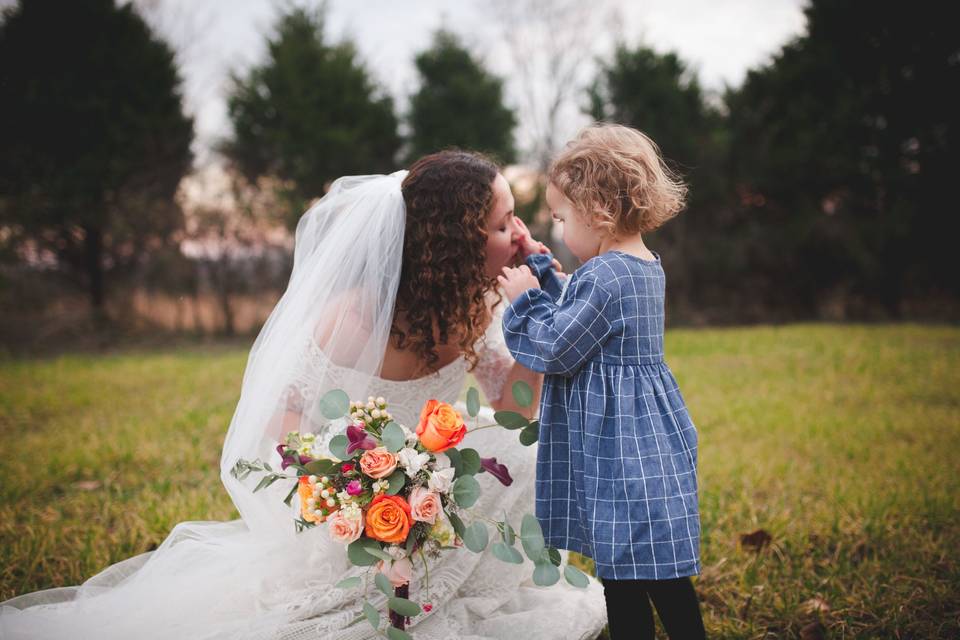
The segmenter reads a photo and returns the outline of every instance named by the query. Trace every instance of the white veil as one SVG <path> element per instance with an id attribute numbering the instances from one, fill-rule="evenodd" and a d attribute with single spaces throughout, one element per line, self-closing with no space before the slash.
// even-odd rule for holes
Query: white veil
<path id="1" fill-rule="evenodd" d="M 356 595 L 328 587 L 352 570 L 341 545 L 332 543 L 323 526 L 295 535 L 293 511 L 282 502 L 290 484 L 280 483 L 253 494 L 253 482 L 241 482 L 229 473 L 238 459 L 262 459 L 278 467 L 275 447 L 284 433 L 292 429 L 316 432 L 325 425 L 314 404 L 330 388 L 343 388 L 351 398 L 365 398 L 373 375 L 379 373 L 390 332 L 401 269 L 405 216 L 401 186 L 405 170 L 388 175 L 345 177 L 334 182 L 328 193 L 305 213 L 297 227 L 293 270 L 286 290 L 253 345 L 245 371 L 240 398 L 223 447 L 220 475 L 243 520 L 225 523 L 180 522 L 156 551 L 119 562 L 77 587 L 54 589 L 23 595 L 0 604 L 0 639 L 30 638 L 285 638 L 318 637 L 315 625 L 309 633 L 300 621 L 322 612 L 331 632 L 349 624 Z M 338 637 L 365 637 L 364 629 L 357 625 Z M 334 381 L 327 376 L 331 363 L 341 372 Z"/>
<path id="2" fill-rule="evenodd" d="M 344 177 L 335 181 L 327 194 L 303 215 L 297 227 L 293 270 L 286 290 L 251 348 L 239 402 L 224 444 L 221 462 L 221 477 L 247 527 L 255 533 L 293 532 L 289 510 L 283 503 L 284 488 L 278 484 L 265 491 L 251 492 L 257 480 L 253 477 L 245 484 L 229 474 L 238 458 L 276 462 L 275 447 L 286 432 L 294 429 L 313 432 L 324 425 L 314 404 L 333 385 L 344 387 L 351 399 L 366 398 L 371 376 L 378 374 L 390 333 L 401 270 L 405 215 L 401 184 L 407 172 L 399 171 L 387 176 Z M 330 381 L 325 370 L 331 362 L 351 372 L 349 380 Z"/>

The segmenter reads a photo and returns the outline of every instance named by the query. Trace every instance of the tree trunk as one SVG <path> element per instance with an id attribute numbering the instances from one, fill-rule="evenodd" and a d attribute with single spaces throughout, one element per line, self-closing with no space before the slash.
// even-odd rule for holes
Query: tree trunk
<path id="1" fill-rule="evenodd" d="M 98 227 L 84 227 L 84 263 L 87 274 L 91 306 L 97 319 L 102 319 L 104 312 L 104 300 L 105 296 L 104 287 L 103 254 L 103 238 L 102 229 Z"/>

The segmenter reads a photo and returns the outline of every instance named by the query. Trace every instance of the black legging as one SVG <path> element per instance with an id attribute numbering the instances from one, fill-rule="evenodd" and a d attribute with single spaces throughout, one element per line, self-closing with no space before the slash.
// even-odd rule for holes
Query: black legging
<path id="1" fill-rule="evenodd" d="M 602 580 L 607 606 L 609 628 L 611 640 L 655 639 L 655 627 L 650 602 L 652 600 L 662 623 L 671 640 L 696 640 L 705 638 L 705 631 L 696 594 L 690 579 L 685 577 L 671 580 Z"/>

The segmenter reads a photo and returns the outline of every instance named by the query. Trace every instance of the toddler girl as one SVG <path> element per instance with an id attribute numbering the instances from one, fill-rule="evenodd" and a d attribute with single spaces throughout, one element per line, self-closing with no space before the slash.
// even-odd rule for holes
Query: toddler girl
<path id="1" fill-rule="evenodd" d="M 642 133 L 624 126 L 598 125 L 583 130 L 551 165 L 546 198 L 553 217 L 563 225 L 563 241 L 582 264 L 563 286 L 552 268 L 550 255 L 533 255 L 519 268 L 505 268 L 499 281 L 511 303 L 503 318 L 504 339 L 515 358 L 526 367 L 546 374 L 542 391 L 536 487 L 536 512 L 548 544 L 592 557 L 605 589 L 611 638 L 654 638 L 651 599 L 670 637 L 688 639 L 705 637 L 698 602 L 689 576 L 699 574 L 699 523 L 696 470 L 697 434 L 675 380 L 663 357 L 665 277 L 658 256 L 645 247 L 641 234 L 655 229 L 682 210 L 686 189 L 663 164 L 656 145 Z"/>

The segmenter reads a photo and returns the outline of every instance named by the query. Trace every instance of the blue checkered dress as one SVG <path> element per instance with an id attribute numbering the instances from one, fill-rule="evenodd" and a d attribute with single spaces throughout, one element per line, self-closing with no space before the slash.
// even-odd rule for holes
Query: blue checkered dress
<path id="1" fill-rule="evenodd" d="M 699 574 L 699 520 L 696 471 L 697 434 L 675 380 L 663 357 L 665 277 L 658 258 L 651 262 L 613 250 L 590 260 L 570 276 L 565 290 L 550 266 L 550 256 L 534 256 L 527 260 L 544 288 L 526 291 L 504 312 L 503 327 L 506 342 L 515 359 L 534 371 L 545 373 L 541 404 L 536 489 L 536 512 L 548 544 L 592 556 L 601 579 L 668 579 Z"/>

